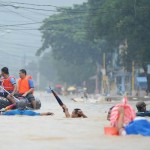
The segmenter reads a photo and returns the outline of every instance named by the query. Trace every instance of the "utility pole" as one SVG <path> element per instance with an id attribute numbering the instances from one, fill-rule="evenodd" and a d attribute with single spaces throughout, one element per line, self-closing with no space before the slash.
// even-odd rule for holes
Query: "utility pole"
<path id="1" fill-rule="evenodd" d="M 106 55 L 107 54 L 103 53 L 103 68 L 106 69 L 106 62 L 105 64 L 106 60 Z"/>
<path id="2" fill-rule="evenodd" d="M 106 55 L 107 54 L 103 53 L 103 57 L 102 60 L 103 58 L 102 71 L 102 86 L 101 84 L 102 93 L 106 92 L 105 91 L 106 85 L 105 86 L 106 82 Z"/>
<path id="3" fill-rule="evenodd" d="M 132 96 L 134 96 L 134 91 L 135 87 L 134 89 L 135 81 L 135 64 L 133 60 L 132 63 Z"/>
<path id="4" fill-rule="evenodd" d="M 100 69 L 99 68 L 99 64 L 97 63 L 96 77 L 95 82 L 95 93 L 98 94 L 99 94 L 99 75 Z"/>

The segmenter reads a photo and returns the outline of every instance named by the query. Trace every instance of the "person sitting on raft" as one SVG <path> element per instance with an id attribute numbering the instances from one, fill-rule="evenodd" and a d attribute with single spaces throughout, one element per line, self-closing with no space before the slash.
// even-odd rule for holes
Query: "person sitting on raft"
<path id="1" fill-rule="evenodd" d="M 13 96 L 14 96 L 15 92 L 17 91 L 17 87 L 15 78 L 14 77 L 9 75 L 9 69 L 6 67 L 5 67 L 1 69 L 1 74 L 2 78 L 1 81 L 1 85 L 6 91 L 2 91 L 0 92 L 0 96 L 5 98 L 9 100 L 11 102 L 9 103 L 15 104 L 16 102 Z M 9 92 L 7 94 L 6 90 L 7 91 Z M 11 94 L 8 94 L 9 93 Z"/>
<path id="2" fill-rule="evenodd" d="M 25 69 L 21 69 L 19 73 L 20 79 L 18 81 L 18 91 L 16 92 L 19 92 L 15 95 L 18 97 L 25 97 L 32 105 L 33 109 L 36 109 L 36 103 L 34 95 L 33 97 L 34 87 L 33 81 L 31 77 L 32 76 L 28 76 L 26 71 Z"/>
<path id="3" fill-rule="evenodd" d="M 22 100 L 18 102 L 17 101 L 17 105 L 16 103 L 18 109 L 14 110 L 10 110 L 5 112 L 1 112 L 1 115 L 10 116 L 19 115 L 23 116 L 21 115 L 26 116 L 42 116 L 55 115 L 53 113 L 49 112 L 44 113 L 40 113 L 30 110 L 26 110 L 27 105 L 26 101 Z"/>
<path id="4" fill-rule="evenodd" d="M 87 117 L 83 112 L 82 110 L 78 108 L 74 109 L 71 115 L 70 114 L 66 105 L 64 104 L 61 106 L 65 114 L 66 118 L 87 118 Z"/>
<path id="5" fill-rule="evenodd" d="M 136 114 L 136 116 L 146 117 L 150 117 L 150 110 L 149 112 L 146 108 L 146 106 L 145 102 L 141 101 L 139 102 L 137 102 L 136 107 L 138 111 Z"/>

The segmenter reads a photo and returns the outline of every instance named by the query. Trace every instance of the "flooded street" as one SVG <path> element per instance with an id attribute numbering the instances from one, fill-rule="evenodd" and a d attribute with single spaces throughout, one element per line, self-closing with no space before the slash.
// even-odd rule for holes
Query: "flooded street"
<path id="1" fill-rule="evenodd" d="M 11 117 L 1 116 L 1 123 L 0 134 L 1 132 L 0 141 L 2 150 L 8 150 L 12 149 L 17 150 L 24 150 L 28 149 L 43 150 L 49 149 L 56 150 L 60 149 L 63 150 L 77 150 L 75 149 L 84 150 L 96 150 L 100 149 L 105 150 L 121 150 L 119 149 L 126 150 L 132 150 L 134 147 L 137 150 L 148 150 L 150 145 L 149 138 L 139 136 L 117 137 L 109 137 L 104 135 L 103 131 L 103 127 L 109 125 L 105 118 L 106 118 L 106 112 L 109 107 L 114 104 L 99 103 L 95 104 L 87 103 L 81 102 L 83 103 L 76 103 L 72 102 L 69 98 L 62 98 L 68 107 L 70 111 L 74 108 L 79 107 L 77 108 L 82 108 L 85 113 L 89 117 L 86 119 L 69 119 L 65 118 L 63 113 L 61 109 L 52 95 L 49 95 L 45 93 L 39 94 L 42 98 L 41 100 L 43 104 L 40 112 L 49 111 L 56 113 L 54 116 L 42 117 L 29 117 L 15 116 Z"/>
<path id="2" fill-rule="evenodd" d="M 123 107 L 115 107 L 110 113 L 111 123 L 121 131 L 124 125 L 127 124 L 132 121 L 135 117 L 135 111 L 127 104 L 127 100 L 131 106 L 135 108 L 137 101 L 141 101 L 146 102 L 137 104 L 138 112 L 137 116 L 150 116 L 150 0 L 74 0 L 0 0 L 0 7 L 0 88 L 0 113 L 14 107 L 24 110 L 25 106 L 22 102 L 16 105 L 15 99 L 19 96 L 24 97 L 30 101 L 28 107 L 36 108 L 33 95 L 41 100 L 42 106 L 40 110 L 36 110 L 40 116 L 0 116 L 0 150 L 134 150 L 150 150 L 150 129 L 144 123 L 150 125 L 146 120 L 142 120 L 135 121 L 135 127 L 130 126 L 132 130 L 137 130 L 142 135 L 149 135 L 149 137 L 135 136 L 105 136 L 104 131 L 104 127 L 110 127 L 110 123 L 107 119 L 107 114 L 110 108 L 121 101 L 123 95 L 127 95 L 128 99 L 124 97 Z M 3 114 L 4 115 L 26 113 L 31 115 L 32 111 L 16 111 L 18 110 Z M 71 96 L 60 96 L 61 100 L 56 101 L 56 95 L 51 93 L 45 93 L 54 90 L 56 93 Z M 67 118 L 75 108 L 73 117 L 82 116 L 86 118 Z M 51 117 L 49 112 L 55 113 Z M 114 130 L 117 128 L 105 128 Z M 68 115 L 68 108 L 70 113 Z M 67 115 L 64 114 L 63 109 Z"/>

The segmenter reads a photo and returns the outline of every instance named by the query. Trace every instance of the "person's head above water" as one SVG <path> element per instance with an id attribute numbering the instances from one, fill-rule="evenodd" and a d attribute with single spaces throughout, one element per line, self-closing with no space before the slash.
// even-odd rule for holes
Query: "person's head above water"
<path id="1" fill-rule="evenodd" d="M 25 110 L 27 106 L 27 104 L 25 100 L 19 100 L 21 101 L 17 102 L 17 109 L 20 110 Z"/>
<path id="2" fill-rule="evenodd" d="M 74 118 L 78 118 L 83 116 L 83 113 L 81 109 L 77 108 L 75 108 L 72 113 L 72 117 Z"/>
<path id="3" fill-rule="evenodd" d="M 138 112 L 145 112 L 146 110 L 146 106 L 145 102 L 141 101 L 139 103 L 138 101 L 136 105 Z"/>
<path id="4" fill-rule="evenodd" d="M 71 118 L 69 117 L 74 118 L 79 118 L 84 117 L 82 118 L 87 118 L 87 117 L 83 112 L 81 109 L 77 108 L 72 111 L 72 114 L 69 113 L 68 109 L 65 104 L 61 105 L 61 107 L 62 107 L 65 114 L 67 118 Z"/>

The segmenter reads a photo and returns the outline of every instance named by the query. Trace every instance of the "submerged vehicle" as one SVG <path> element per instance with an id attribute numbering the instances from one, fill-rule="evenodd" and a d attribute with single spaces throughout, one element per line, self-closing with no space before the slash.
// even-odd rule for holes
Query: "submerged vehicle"
<path id="1" fill-rule="evenodd" d="M 4 108 L 12 104 L 5 98 L 0 97 L 0 109 Z M 36 99 L 36 109 L 40 109 L 41 107 L 41 102 L 37 97 Z M 27 108 L 29 109 L 33 109 L 32 104 L 31 103 L 27 101 Z M 26 99 L 22 97 L 17 99 L 21 100 L 19 101 L 24 100 Z M 13 109 L 17 109 L 17 105 L 16 108 Z"/>

